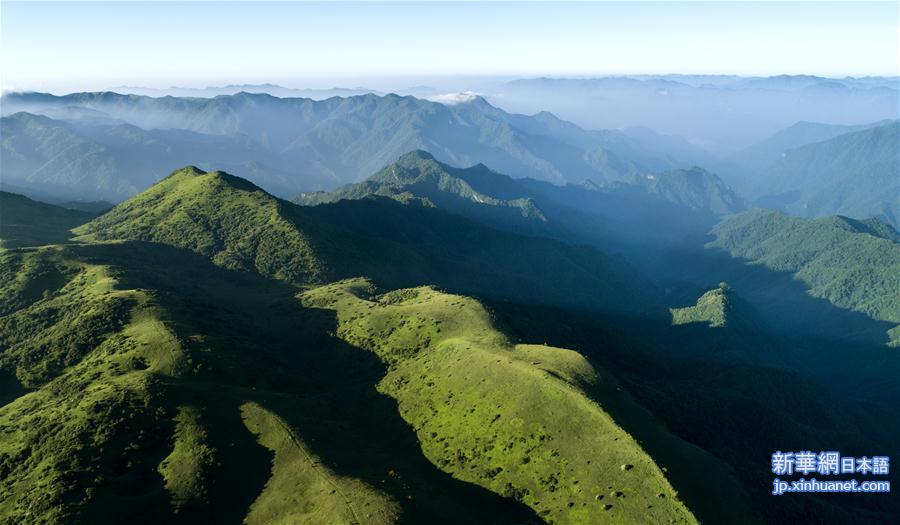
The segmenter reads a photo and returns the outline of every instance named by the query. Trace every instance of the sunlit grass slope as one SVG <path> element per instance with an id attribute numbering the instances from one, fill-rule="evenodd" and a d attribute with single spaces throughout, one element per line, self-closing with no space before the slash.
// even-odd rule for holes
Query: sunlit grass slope
<path id="1" fill-rule="evenodd" d="M 331 229 L 236 177 L 186 168 L 79 229 L 80 237 L 68 243 L 0 250 L 0 524 L 145 523 L 302 524 L 341 523 L 647 523 L 696 521 L 652 459 L 591 395 L 614 381 L 573 351 L 545 346 L 510 344 L 478 301 L 423 286 L 375 295 L 373 281 L 361 278 L 316 286 L 331 275 L 328 266 L 340 252 L 362 254 L 365 246 L 341 247 L 361 237 L 328 237 Z M 383 253 L 366 264 L 389 261 Z"/>
<path id="2" fill-rule="evenodd" d="M 7 251 L 2 258 L 4 310 L 0 322 L 4 406 L 0 407 L 0 523 L 113 523 L 125 513 L 133 523 L 191 523 L 202 517 L 222 523 L 519 523 L 540 519 L 552 523 L 594 523 L 600 516 L 613 522 L 695 521 L 651 459 L 581 388 L 601 380 L 596 371 L 574 352 L 542 346 L 509 345 L 477 301 L 425 288 L 392 292 L 367 301 L 371 285 L 362 279 L 305 291 L 301 307 L 294 287 L 217 267 L 189 251 L 142 243 L 111 243 Z M 25 286 L 35 268 L 43 268 L 44 278 Z"/>
<path id="3" fill-rule="evenodd" d="M 0 421 L 0 523 L 119 523 L 124 515 L 133 523 L 394 523 L 398 522 L 459 523 L 465 515 L 473 523 L 525 522 L 529 513 L 486 491 L 455 481 L 422 458 L 410 429 L 396 416 L 396 406 L 374 390 L 374 382 L 384 374 L 376 359 L 330 336 L 329 319 L 299 306 L 294 288 L 248 274 L 221 269 L 189 251 L 142 243 L 114 243 L 5 252 L 2 275 L 15 277 L 3 282 L 4 311 L 0 317 L 2 398 Z M 59 277 L 24 287 L 32 267 L 42 266 Z"/>
<path id="4" fill-rule="evenodd" d="M 572 245 L 546 238 L 503 232 L 449 213 L 417 205 L 403 205 L 387 198 L 365 199 L 305 208 L 274 197 L 244 179 L 220 172 L 205 173 L 191 166 L 177 171 L 145 191 L 75 230 L 80 241 L 129 240 L 158 242 L 189 249 L 205 256 L 224 268 L 255 272 L 297 285 L 315 285 L 364 275 L 385 288 L 402 288 L 435 284 L 468 295 L 577 306 L 605 310 L 629 310 L 652 296 L 652 290 L 621 257 L 609 256 L 587 246 Z"/>
<path id="5" fill-rule="evenodd" d="M 207 173 L 191 166 L 176 172 L 137 196 L 117 206 L 103 216 L 75 230 L 86 239 L 128 239 L 158 242 L 191 249 L 209 257 L 215 262 L 227 268 L 259 271 L 263 275 L 296 283 L 322 280 L 324 270 L 308 236 L 297 222 L 299 218 L 290 214 L 282 202 L 245 180 L 220 172 Z"/>
<path id="6" fill-rule="evenodd" d="M 492 326 L 489 313 L 476 301 L 425 287 L 396 291 L 373 297 L 368 281 L 352 280 L 321 287 L 302 295 L 305 305 L 336 310 L 339 336 L 354 345 L 371 350 L 390 366 L 387 375 L 377 384 L 380 391 L 396 399 L 401 416 L 414 428 L 427 459 L 455 477 L 524 502 L 550 523 L 630 523 L 695 522 L 648 454 L 599 407 L 586 396 L 582 388 L 600 379 L 596 372 L 580 355 L 572 351 L 537 345 L 512 345 Z"/>
<path id="7" fill-rule="evenodd" d="M 0 319 L 0 364 L 5 385 L 4 402 L 16 398 L 0 409 L 0 523 L 69 523 L 75 510 L 94 495 L 95 487 L 114 481 L 105 475 L 119 476 L 121 485 L 142 484 L 146 480 L 132 468 L 135 456 L 150 453 L 159 445 L 154 436 L 164 422 L 151 403 L 157 393 L 153 379 L 145 369 L 151 355 L 167 347 L 168 332 L 147 330 L 142 321 L 131 323 L 130 311 L 148 300 L 140 290 L 118 290 L 108 267 L 67 259 L 58 247 L 49 247 L 31 253 L 5 253 L 2 260 L 4 280 L 3 284 L 4 310 Z M 19 283 L 29 281 L 32 267 L 40 267 L 50 277 L 23 287 Z M 76 486 L 83 488 L 77 495 L 71 492 Z"/>

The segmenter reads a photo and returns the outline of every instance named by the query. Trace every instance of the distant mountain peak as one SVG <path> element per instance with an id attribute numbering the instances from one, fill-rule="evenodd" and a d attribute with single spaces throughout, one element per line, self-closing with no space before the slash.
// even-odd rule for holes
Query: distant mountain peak
<path id="1" fill-rule="evenodd" d="M 542 227 L 547 221 L 545 214 L 531 197 L 531 193 L 512 178 L 494 171 L 481 162 L 468 168 L 456 168 L 438 161 L 431 153 L 418 149 L 404 154 L 394 162 L 362 182 L 344 186 L 333 192 L 300 193 L 294 198 L 294 202 L 303 205 L 316 205 L 345 200 L 356 200 L 374 196 L 389 197 L 403 203 L 426 202 L 435 207 L 469 216 L 479 217 L 493 224 L 537 226 Z"/>
<path id="2" fill-rule="evenodd" d="M 669 200 L 696 210 L 705 210 L 716 215 L 725 215 L 744 210 L 744 201 L 737 195 L 716 175 L 698 166 L 687 169 L 679 169 L 637 177 L 635 182 L 645 188 L 648 192 L 658 194 Z"/>

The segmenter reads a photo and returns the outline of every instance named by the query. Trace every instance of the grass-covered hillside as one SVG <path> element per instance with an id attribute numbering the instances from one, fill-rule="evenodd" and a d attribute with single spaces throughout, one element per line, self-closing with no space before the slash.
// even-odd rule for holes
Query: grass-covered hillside
<path id="1" fill-rule="evenodd" d="M 845 505 L 823 496 L 771 502 L 767 462 L 773 440 L 852 450 L 869 447 L 893 456 L 895 425 L 879 418 L 897 402 L 896 353 L 865 338 L 832 339 L 832 331 L 850 332 L 849 314 L 879 328 L 859 304 L 889 312 L 897 234 L 887 223 L 836 218 L 805 220 L 759 210 L 723 221 L 703 258 L 662 260 L 683 282 L 660 277 L 665 293 L 647 296 L 642 279 L 618 258 L 546 237 L 507 233 L 418 201 L 372 196 L 303 207 L 278 199 L 238 176 L 187 168 L 69 233 L 61 223 L 54 238 L 25 239 L 0 251 L 0 523 L 116 523 L 124 512 L 137 523 L 663 523 L 785 521 L 801 510 L 814 520 L 875 524 L 896 513 L 892 501 L 859 499 Z M 839 307 L 805 293 L 826 268 L 852 284 L 880 274 L 882 295 Z M 804 316 L 815 331 L 776 331 L 769 324 L 779 316 L 791 327 Z M 34 225 L 53 207 L 31 206 L 20 213 L 21 224 Z M 788 295 L 797 301 L 794 313 L 767 298 Z M 0 209 L 0 239 L 17 232 L 5 228 L 6 206 Z M 586 185 L 578 195 L 602 193 Z"/>
<path id="2" fill-rule="evenodd" d="M 154 245 L 127 243 L 50 247 L 34 252 L 7 252 L 6 257 L 22 256 L 24 269 L 45 261 L 63 277 L 39 286 L 39 294 L 22 295 L 5 283 L 3 294 L 16 302 L 2 315 L 4 404 L 0 411 L 0 469 L 0 523 L 118 523 L 123 513 L 136 523 L 194 523 L 199 520 L 223 523 L 394 523 L 402 517 L 417 522 L 456 522 L 463 514 L 483 523 L 507 515 L 526 521 L 531 512 L 494 494 L 455 482 L 420 456 L 414 435 L 396 416 L 396 408 L 373 391 L 373 381 L 384 373 L 376 361 L 330 337 L 328 317 L 301 308 L 292 289 L 248 274 L 221 269 L 190 252 Z M 29 277 L 7 258 L 3 267 L 20 281 Z"/>
<path id="3" fill-rule="evenodd" d="M 900 246 L 896 239 L 897 233 L 889 225 L 876 221 L 859 221 L 838 216 L 815 219 L 801 219 L 778 212 L 763 210 L 753 210 L 723 221 L 712 231 L 716 238 L 708 246 L 724 250 L 736 257 L 747 259 L 777 272 L 788 272 L 807 285 L 811 295 L 825 299 L 839 307 L 857 311 L 877 320 L 900 323 Z"/>
<path id="4" fill-rule="evenodd" d="M 624 388 L 649 409 L 670 432 L 727 462 L 711 469 L 721 474 L 733 472 L 748 495 L 753 509 L 768 523 L 790 523 L 800 513 L 812 522 L 849 524 L 892 523 L 898 507 L 893 498 L 835 499 L 831 493 L 793 499 L 772 497 L 772 473 L 768 461 L 773 443 L 810 442 L 814 448 L 829 446 L 844 450 L 875 448 L 896 451 L 897 424 L 884 418 L 900 397 L 895 379 L 900 368 L 900 358 L 894 348 L 843 340 L 830 341 L 822 330 L 810 336 L 795 332 L 784 335 L 772 329 L 768 322 L 760 322 L 756 304 L 749 304 L 742 287 L 726 292 L 725 326 L 709 327 L 709 315 L 695 315 L 706 319 L 673 326 L 672 319 L 605 317 L 530 305 L 492 305 L 498 313 L 498 322 L 517 341 L 541 340 L 550 345 L 575 349 L 590 361 L 614 372 Z M 701 460 L 686 460 L 686 451 L 665 445 L 626 422 L 633 409 L 619 409 L 609 401 L 603 405 L 667 470 L 666 475 L 703 523 L 736 523 L 738 517 L 714 513 L 727 498 L 707 492 L 714 486 L 726 487 L 726 483 L 701 468 Z M 687 486 L 679 483 L 679 473 L 698 485 L 700 502 L 692 500 Z M 692 298 L 672 299 L 672 305 L 693 304 L 702 291 Z M 720 313 L 720 302 L 712 307 L 692 311 L 697 314 Z M 703 504 L 714 506 L 710 513 L 700 513 Z M 838 330 L 848 330 L 848 325 L 838 323 Z M 723 508 L 737 509 L 732 502 Z M 809 297 L 809 302 L 826 302 Z M 806 310 L 800 314 L 817 315 Z"/>
<path id="5" fill-rule="evenodd" d="M 572 351 L 538 345 L 515 345 L 493 327 L 488 312 L 472 299 L 445 294 L 430 288 L 406 289 L 375 296 L 367 281 L 348 281 L 312 290 L 302 296 L 305 305 L 336 311 L 338 336 L 352 345 L 372 351 L 390 367 L 378 390 L 396 400 L 400 414 L 415 430 L 426 458 L 455 477 L 523 502 L 543 518 L 560 523 L 590 523 L 602 516 L 603 522 L 693 521 L 667 482 L 662 471 L 597 403 L 591 401 L 583 391 L 601 380 L 599 375 L 583 357 Z"/>
<path id="6" fill-rule="evenodd" d="M 262 274 L 295 283 L 316 282 L 324 279 L 322 263 L 306 229 L 315 227 L 285 209 L 285 204 L 245 180 L 220 172 L 207 173 L 194 167 L 188 167 L 177 171 L 139 195 L 119 205 L 100 217 L 75 230 L 86 239 L 108 240 L 113 239 L 145 240 L 187 248 L 209 257 L 216 263 L 228 268 L 258 271 Z"/>
<path id="7" fill-rule="evenodd" d="M 118 523 L 124 515 L 133 523 L 492 523 L 697 522 L 655 460 L 604 408 L 597 390 L 616 388 L 609 375 L 573 351 L 540 345 L 514 344 L 496 328 L 489 312 L 473 299 L 425 287 L 382 292 L 364 278 L 302 288 L 265 266 L 245 263 L 259 259 L 227 248 L 247 242 L 237 225 L 212 211 L 183 218 L 210 197 L 196 180 L 215 185 L 229 183 L 228 175 L 181 171 L 165 182 L 193 190 L 145 194 L 168 213 L 146 219 L 158 228 L 139 232 L 148 240 L 127 240 L 139 223 L 133 201 L 86 225 L 77 243 L 10 248 L 0 253 L 0 524 Z M 285 225 L 253 187 L 214 204 L 243 217 L 248 228 L 265 219 L 274 235 L 285 235 Z M 186 228 L 184 237 L 173 236 L 167 219 Z"/>
<path id="8" fill-rule="evenodd" d="M 138 240 L 164 243 L 196 251 L 227 268 L 253 271 L 292 283 L 312 285 L 349 277 L 366 276 L 389 288 L 434 284 L 462 293 L 591 308 L 618 310 L 634 308 L 639 298 L 648 296 L 650 290 L 621 258 L 608 256 L 589 246 L 575 246 L 551 239 L 503 232 L 444 211 L 415 203 L 404 205 L 384 197 L 341 202 L 306 208 L 275 198 L 244 179 L 219 172 L 208 172 L 186 167 L 75 231 L 85 240 Z"/>

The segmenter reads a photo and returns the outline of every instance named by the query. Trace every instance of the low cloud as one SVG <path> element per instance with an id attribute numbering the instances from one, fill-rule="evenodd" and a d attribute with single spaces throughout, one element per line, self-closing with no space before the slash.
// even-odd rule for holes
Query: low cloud
<path id="1" fill-rule="evenodd" d="M 460 92 L 435 95 L 427 98 L 427 100 L 447 105 L 454 105 L 473 101 L 480 96 L 478 93 L 470 91 L 466 91 L 464 92 Z"/>

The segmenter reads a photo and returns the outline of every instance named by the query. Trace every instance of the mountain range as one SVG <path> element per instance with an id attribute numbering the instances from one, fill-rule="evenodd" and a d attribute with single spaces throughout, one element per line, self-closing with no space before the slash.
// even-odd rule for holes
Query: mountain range
<path id="1" fill-rule="evenodd" d="M 728 163 L 733 166 L 725 172 L 738 172 L 750 177 L 778 162 L 787 151 L 814 143 L 826 141 L 845 134 L 885 125 L 890 121 L 881 121 L 858 125 L 842 125 L 800 121 L 779 131 L 767 138 L 726 158 Z M 738 182 L 748 182 L 735 177 Z"/>
<path id="2" fill-rule="evenodd" d="M 636 308 L 638 299 L 652 297 L 652 289 L 642 285 L 629 265 L 620 257 L 608 256 L 591 247 L 570 245 L 554 239 L 501 232 L 451 213 L 419 205 L 403 205 L 384 197 L 303 208 L 275 197 L 246 180 L 220 172 L 206 172 L 190 166 L 176 172 L 139 195 L 124 202 L 75 231 L 87 239 L 106 240 L 123 239 L 164 243 L 198 252 L 228 269 L 251 271 L 296 285 L 316 285 L 362 275 L 389 289 L 430 284 L 465 293 L 487 297 L 548 302 L 552 304 L 625 311 Z M 632 292 L 622 293 L 627 282 L 632 282 Z"/>
<path id="3" fill-rule="evenodd" d="M 133 522 L 302 523 L 548 523 L 633 522 L 720 523 L 791 522 L 800 513 L 815 522 L 889 523 L 899 510 L 893 500 L 835 500 L 827 495 L 773 501 L 766 459 L 777 442 L 897 455 L 897 424 L 881 417 L 898 403 L 900 262 L 897 200 L 897 120 L 841 124 L 798 122 L 735 154 L 714 155 L 691 140 L 641 127 L 591 132 L 544 111 L 528 116 L 505 112 L 474 93 L 432 100 L 373 94 L 318 101 L 247 93 L 200 98 L 83 93 L 70 95 L 10 94 L 3 96 L 0 246 L 0 523 L 100 523 L 117 521 L 125 511 Z M 852 98 L 891 89 L 872 79 L 829 88 L 816 78 L 744 79 L 716 78 L 618 80 L 666 85 L 654 96 L 677 97 L 693 89 L 715 92 L 750 90 L 806 97 L 830 89 Z"/>
<path id="4" fill-rule="evenodd" d="M 734 182 L 735 186 L 758 205 L 781 210 L 805 217 L 814 217 L 837 214 L 863 219 L 875 217 L 896 226 L 900 220 L 900 176 L 900 149 L 896 148 L 900 140 L 900 122 L 893 121 L 865 126 L 843 128 L 830 126 L 802 125 L 792 127 L 742 155 L 742 174 Z"/>
<path id="5" fill-rule="evenodd" d="M 760 141 L 786 127 L 801 121 L 819 122 L 846 125 L 900 118 L 900 107 L 897 103 L 900 81 L 897 77 L 829 78 L 805 75 L 786 75 L 770 77 L 746 77 L 703 75 L 644 75 L 631 77 L 569 78 L 530 78 L 511 81 L 498 88 L 486 98 L 506 110 L 517 112 L 551 111 L 562 118 L 591 129 L 646 127 L 661 133 L 683 137 L 689 141 L 721 156 L 729 155 Z"/>
<path id="6" fill-rule="evenodd" d="M 16 161 L 4 170 L 6 181 L 25 187 L 57 186 L 58 191 L 94 193 L 103 198 L 120 201 L 162 178 L 174 163 L 220 166 L 238 170 L 276 195 L 288 196 L 300 191 L 332 188 L 363 179 L 412 149 L 426 149 L 442 161 L 464 166 L 481 161 L 494 169 L 520 177 L 531 177 L 559 184 L 591 179 L 606 181 L 683 166 L 679 158 L 646 147 L 646 141 L 618 131 L 588 131 L 543 112 L 529 116 L 506 113 L 477 96 L 466 103 L 447 105 L 411 97 L 364 95 L 318 101 L 301 98 L 279 98 L 264 94 L 239 93 L 206 99 L 165 97 L 157 98 L 107 93 L 76 93 L 60 97 L 37 93 L 11 93 L 3 96 L 3 155 Z"/>
<path id="7" fill-rule="evenodd" d="M 429 280 L 455 289 L 473 285 L 486 297 L 532 300 L 532 292 L 590 295 L 603 302 L 614 301 L 611 288 L 593 290 L 582 274 L 568 286 L 548 273 L 567 274 L 564 261 L 528 247 L 554 246 L 558 253 L 580 254 L 582 266 L 603 277 L 603 287 L 616 282 L 612 267 L 590 251 L 535 238 L 503 234 L 440 211 L 378 198 L 305 208 L 272 197 L 245 179 L 187 167 L 76 229 L 71 243 L 63 237 L 69 222 L 37 222 L 49 206 L 3 193 L 20 203 L 15 212 L 54 236 L 3 228 L 4 246 L 24 246 L 0 251 L 2 274 L 0 381 L 0 468 L 2 472 L 0 515 L 5 522 L 108 522 L 127 510 L 134 522 L 192 522 L 202 517 L 225 523 L 320 522 L 547 522 L 580 523 L 599 513 L 623 524 L 645 517 L 688 524 L 697 521 L 652 456 L 602 407 L 607 404 L 671 457 L 691 457 L 718 482 L 714 492 L 731 504 L 709 511 L 743 521 L 754 519 L 734 481 L 713 457 L 669 433 L 620 388 L 609 373 L 572 350 L 513 342 L 499 330 L 490 311 L 473 299 L 427 286 L 396 289 L 381 288 L 398 267 L 407 281 L 423 270 Z M 540 282 L 527 283 L 516 267 L 542 273 Z M 450 250 L 459 275 L 435 258 Z M 459 254 L 450 230 L 475 250 Z M 491 259 L 490 246 L 498 246 L 513 258 Z M 341 277 L 374 272 L 376 280 Z M 381 233 L 372 223 L 392 216 Z M 427 231 L 435 231 L 443 241 L 436 246 Z M 615 286 L 634 295 L 634 283 Z"/>
<path id="8" fill-rule="evenodd" d="M 882 221 L 847 221 L 843 230 L 827 220 L 771 220 L 741 233 L 761 212 L 729 214 L 715 231 L 720 243 L 668 269 L 699 285 L 681 286 L 661 272 L 643 276 L 622 259 L 558 234 L 554 227 L 602 202 L 627 201 L 625 187 L 649 182 L 555 186 L 546 182 L 508 177 L 480 165 L 456 169 L 416 150 L 365 181 L 303 207 L 277 198 L 244 178 L 187 166 L 97 217 L 0 193 L 0 288 L 0 495 L 0 519 L 17 523 L 112 522 L 125 511 L 137 522 L 364 522 L 585 523 L 599 516 L 611 522 L 748 523 L 794 519 L 798 502 L 772 502 L 769 469 L 737 469 L 770 452 L 772 440 L 821 438 L 846 451 L 865 445 L 892 454 L 897 428 L 879 417 L 897 398 L 895 354 L 865 340 L 833 339 L 831 331 L 783 333 L 770 319 L 794 320 L 760 299 L 760 288 L 786 295 L 776 272 L 797 271 L 804 283 L 809 270 L 791 270 L 757 253 L 741 255 L 741 241 L 770 250 L 809 237 L 817 254 L 827 246 L 859 255 L 850 272 L 879 275 L 887 292 L 897 287 L 875 255 L 890 258 L 898 234 Z M 694 205 L 712 222 L 721 199 L 695 198 L 716 187 L 714 176 L 697 170 L 675 170 L 672 182 L 653 187 L 656 200 L 684 213 Z M 838 504 L 824 495 L 799 502 L 804 515 L 852 523 L 859 510 L 870 522 L 887 522 L 897 509 L 890 501 Z M 872 298 L 833 304 L 842 316 L 859 315 L 880 328 L 890 308 Z M 715 288 L 701 284 L 731 267 L 751 276 Z M 823 310 L 794 308 L 820 327 L 830 319 Z M 866 432 L 843 433 L 836 420 Z M 519 231 L 527 224 L 548 226 L 544 231 Z M 804 293 L 798 305 L 819 301 Z M 761 261 L 748 269 L 743 257 Z"/>
<path id="9" fill-rule="evenodd" d="M 900 298 L 895 292 L 900 286 L 900 238 L 892 226 L 877 220 L 860 221 L 840 216 L 833 216 L 810 220 L 793 217 L 779 212 L 756 209 L 725 220 L 713 229 L 714 240 L 708 246 L 726 251 L 733 256 L 745 259 L 779 272 L 788 272 L 808 286 L 810 295 L 823 298 L 837 306 L 861 312 L 874 319 L 900 325 Z M 896 326 L 890 330 L 892 343 L 897 344 L 900 331 Z"/>
<path id="10" fill-rule="evenodd" d="M 105 93 L 76 93 L 60 97 L 37 93 L 11 93 L 3 96 L 2 139 L 4 189 L 54 201 L 104 200 L 118 202 L 164 178 L 176 164 L 238 172 L 271 193 L 284 198 L 359 182 L 383 169 L 409 150 L 424 150 L 446 165 L 469 166 L 479 163 L 533 186 L 538 181 L 564 187 L 596 185 L 606 192 L 618 184 L 617 198 L 631 192 L 630 202 L 641 201 L 646 193 L 720 215 L 738 210 L 746 202 L 811 217 L 839 214 L 863 220 L 875 216 L 896 226 L 899 212 L 894 194 L 898 183 L 897 121 L 878 121 L 860 126 L 798 122 L 737 153 L 719 158 L 683 138 L 643 128 L 588 131 L 544 111 L 530 116 L 507 113 L 474 94 L 461 102 L 444 104 L 412 97 L 365 95 L 316 100 L 244 93 L 206 98 L 150 97 Z M 650 232 L 657 217 L 651 215 L 642 229 Z M 619 202 L 611 198 L 605 208 L 613 210 Z M 621 217 L 621 206 L 606 219 Z M 684 200 L 699 196 L 702 200 L 688 203 Z"/>
<path id="11" fill-rule="evenodd" d="M 743 202 L 716 176 L 700 168 L 682 169 L 629 178 L 624 181 L 599 185 L 589 180 L 582 184 L 556 185 L 533 179 L 514 179 L 480 164 L 467 168 L 456 168 L 438 161 L 427 151 L 414 151 L 400 157 L 397 161 L 362 182 L 344 186 L 332 192 L 311 192 L 298 194 L 293 201 L 308 206 L 378 196 L 390 197 L 401 202 L 413 201 L 455 213 L 498 228 L 531 235 L 542 235 L 572 242 L 585 242 L 605 247 L 618 246 L 641 239 L 645 242 L 679 239 L 686 235 L 702 233 L 716 222 L 718 217 L 743 210 Z"/>
<path id="12" fill-rule="evenodd" d="M 361 87 L 338 87 L 317 89 L 313 88 L 292 88 L 270 83 L 262 84 L 232 84 L 221 86 L 193 87 L 185 87 L 173 86 L 166 88 L 152 88 L 136 86 L 116 86 L 107 91 L 124 94 L 157 97 L 167 96 L 180 97 L 205 97 L 209 98 L 222 95 L 232 95 L 243 92 L 252 93 L 263 93 L 278 97 L 300 97 L 321 100 L 337 96 L 353 96 L 371 93 L 380 94 L 377 90 Z"/>

